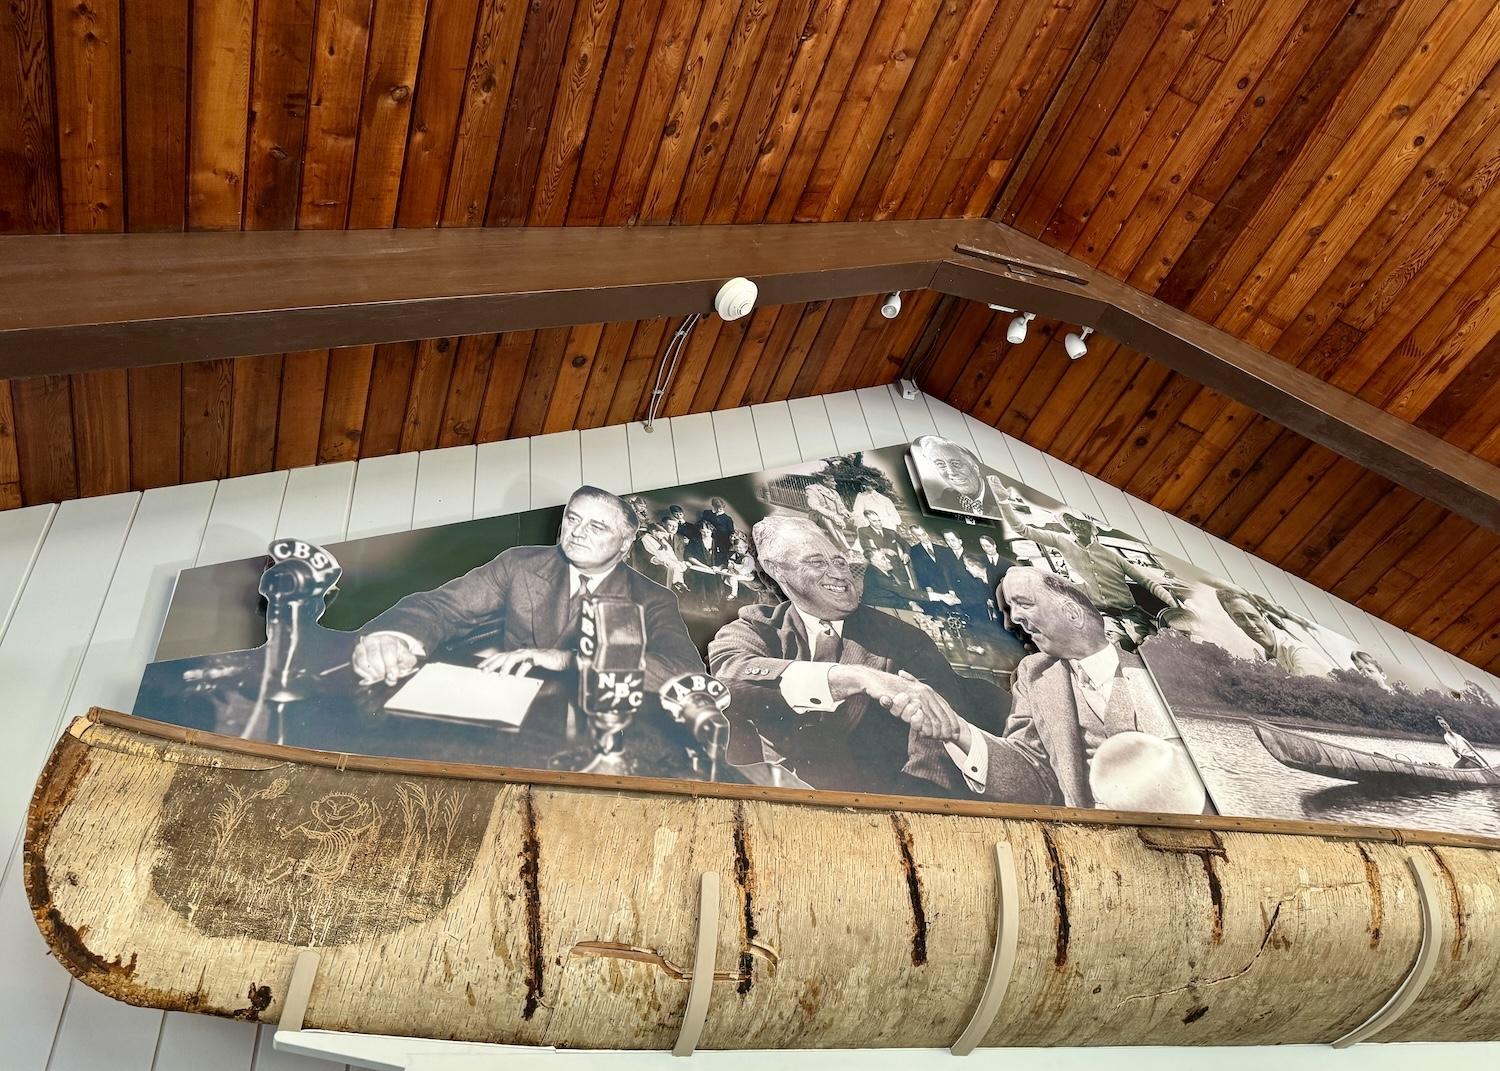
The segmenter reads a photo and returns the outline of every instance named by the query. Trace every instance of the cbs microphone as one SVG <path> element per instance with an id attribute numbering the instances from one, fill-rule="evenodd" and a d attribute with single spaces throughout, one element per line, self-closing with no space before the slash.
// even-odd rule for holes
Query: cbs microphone
<path id="1" fill-rule="evenodd" d="M 334 592 L 343 570 L 331 553 L 307 540 L 279 539 L 268 547 L 271 564 L 264 570 L 258 588 L 266 603 L 267 641 L 262 650 L 263 670 L 250 714 L 240 735 L 246 738 L 268 737 L 278 743 L 285 743 L 287 705 L 308 697 L 308 675 L 297 666 L 297 653 L 302 647 L 302 635 L 315 628 Z M 266 734 L 266 719 L 270 718 L 271 732 Z"/>

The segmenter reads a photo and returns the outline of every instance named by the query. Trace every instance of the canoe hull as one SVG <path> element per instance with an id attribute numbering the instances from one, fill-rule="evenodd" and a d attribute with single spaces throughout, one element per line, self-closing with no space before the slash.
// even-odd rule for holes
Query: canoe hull
<path id="1" fill-rule="evenodd" d="M 1458 788 L 1469 787 L 1500 787 L 1500 772 L 1486 769 L 1462 769 L 1416 763 L 1332 743 L 1317 737 L 1252 719 L 1251 724 L 1257 736 L 1270 754 L 1282 764 L 1311 774 L 1351 782 L 1377 782 L 1384 785 L 1405 781 Z"/>
<path id="2" fill-rule="evenodd" d="M 276 1021 L 297 951 L 316 946 L 323 956 L 304 1022 L 313 1028 L 567 1047 L 669 1049 L 687 998 L 700 873 L 717 871 L 724 891 L 704 1048 L 949 1046 L 980 999 L 995 933 L 994 843 L 1007 841 L 1016 856 L 1021 922 L 1016 972 L 985 1045 L 1257 1044 L 1331 1042 L 1383 1006 L 1411 968 L 1423 931 L 1409 860 L 1419 855 L 1445 882 L 1444 954 L 1417 1004 L 1383 1036 L 1393 1040 L 1494 1040 L 1500 1033 L 1500 851 L 1435 834 L 1425 846 L 1376 830 L 1328 836 L 1203 828 L 1068 812 L 1041 821 L 995 805 L 957 805 L 970 813 L 923 813 L 891 801 L 853 799 L 845 807 L 515 782 L 343 766 L 340 760 L 240 753 L 215 740 L 184 742 L 97 721 L 77 723 L 57 746 L 29 812 L 24 876 L 38 924 L 60 960 L 88 985 L 133 1004 Z"/>

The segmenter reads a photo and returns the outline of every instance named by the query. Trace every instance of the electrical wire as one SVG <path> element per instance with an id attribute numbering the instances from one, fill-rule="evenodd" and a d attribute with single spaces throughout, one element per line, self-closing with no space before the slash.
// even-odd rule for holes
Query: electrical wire
<path id="1" fill-rule="evenodd" d="M 653 431 L 653 424 L 682 356 L 685 340 L 701 317 L 700 313 L 693 313 L 688 316 L 669 342 L 658 367 L 655 385 L 650 397 L 644 423 L 644 430 L 649 433 Z"/>

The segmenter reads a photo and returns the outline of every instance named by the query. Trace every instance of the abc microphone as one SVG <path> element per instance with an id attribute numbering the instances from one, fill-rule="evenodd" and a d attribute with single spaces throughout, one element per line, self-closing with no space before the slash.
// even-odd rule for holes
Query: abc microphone
<path id="1" fill-rule="evenodd" d="M 686 673 L 673 678 L 664 684 L 660 692 L 662 706 L 678 724 L 687 729 L 699 746 L 708 764 L 706 775 L 709 780 L 715 780 L 717 763 L 725 747 L 730 731 L 728 719 L 723 712 L 729 705 L 731 697 L 727 687 L 716 678 L 705 673 Z"/>

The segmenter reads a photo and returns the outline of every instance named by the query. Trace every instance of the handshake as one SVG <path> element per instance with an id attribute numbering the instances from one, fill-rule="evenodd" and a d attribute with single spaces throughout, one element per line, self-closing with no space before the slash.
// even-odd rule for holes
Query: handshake
<path id="1" fill-rule="evenodd" d="M 893 715 L 905 722 L 919 735 L 930 740 L 953 743 L 966 752 L 971 748 L 973 729 L 935 689 L 904 671 L 890 673 L 866 666 L 840 664 L 829 670 L 829 690 L 835 700 L 842 700 L 854 694 L 865 694 L 878 702 Z"/>

